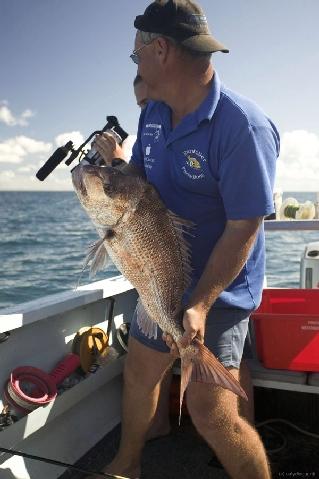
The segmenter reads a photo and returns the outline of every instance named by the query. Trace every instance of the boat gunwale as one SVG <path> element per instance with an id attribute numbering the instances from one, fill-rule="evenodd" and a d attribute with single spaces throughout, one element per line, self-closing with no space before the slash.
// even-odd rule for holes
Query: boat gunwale
<path id="1" fill-rule="evenodd" d="M 52 316 L 59 315 L 83 306 L 89 305 L 96 302 L 134 289 L 130 282 L 122 276 L 117 275 L 109 278 L 81 286 L 75 290 L 70 290 L 42 297 L 34 300 L 9 307 L 0 310 L 0 333 L 4 333 L 48 318 Z"/>

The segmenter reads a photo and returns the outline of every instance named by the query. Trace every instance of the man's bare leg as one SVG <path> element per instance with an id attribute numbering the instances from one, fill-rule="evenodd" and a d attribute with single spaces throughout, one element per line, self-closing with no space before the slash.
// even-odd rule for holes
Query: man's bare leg
<path id="1" fill-rule="evenodd" d="M 169 413 L 170 405 L 170 392 L 172 377 L 172 369 L 169 369 L 165 374 L 160 385 L 160 389 L 157 408 L 149 430 L 146 437 L 147 440 L 158 438 L 166 435 L 170 433 L 171 428 L 170 423 Z"/>
<path id="2" fill-rule="evenodd" d="M 239 374 L 239 381 L 241 386 L 247 394 L 248 400 L 247 401 L 239 397 L 239 413 L 249 424 L 254 425 L 255 418 L 254 403 L 254 393 L 252 380 L 250 371 L 246 361 L 243 358 L 240 365 Z"/>
<path id="3" fill-rule="evenodd" d="M 211 447 L 232 479 L 271 479 L 271 474 L 263 445 L 257 432 L 243 419 L 239 416 L 237 397 L 231 392 L 220 387 L 201 383 L 191 383 L 187 390 L 187 404 L 193 423 L 198 431 Z M 231 368 L 230 372 L 238 379 L 238 370 Z"/>
<path id="4" fill-rule="evenodd" d="M 140 462 L 142 450 L 144 446 L 147 432 L 154 417 L 158 401 L 160 386 L 160 382 L 164 374 L 174 361 L 174 357 L 169 353 L 163 353 L 150 349 L 134 339 L 130 336 L 128 352 L 124 370 L 124 384 L 122 414 L 122 429 L 121 440 L 119 450 L 112 462 L 103 471 L 120 475 L 136 479 L 140 474 Z"/>

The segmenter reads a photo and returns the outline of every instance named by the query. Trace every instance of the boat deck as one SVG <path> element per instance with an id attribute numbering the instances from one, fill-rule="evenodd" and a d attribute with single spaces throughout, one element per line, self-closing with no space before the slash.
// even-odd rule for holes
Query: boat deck
<path id="1" fill-rule="evenodd" d="M 229 479 L 229 475 L 222 468 L 211 465 L 213 456 L 208 446 L 197 434 L 188 417 L 183 417 L 181 427 L 177 426 L 177 418 L 172 419 L 173 429 L 170 435 L 147 443 L 143 454 L 142 471 L 141 479 Z M 286 441 L 286 446 L 279 451 L 268 454 L 274 479 L 286 477 L 297 477 L 301 479 L 307 478 L 314 479 L 319 478 L 319 440 L 311 437 L 302 435 L 288 425 L 278 423 L 268 425 L 272 428 L 261 427 L 259 431 L 262 437 L 265 447 L 269 450 L 279 449 L 282 444 L 283 436 Z M 114 456 L 118 447 L 120 435 L 120 426 L 117 426 L 80 460 L 76 465 L 82 468 L 93 470 L 101 470 Z M 87 475 L 69 470 L 62 475 L 59 479 L 84 479 Z M 301 421 L 299 426 L 308 428 Z"/>
<path id="2" fill-rule="evenodd" d="M 181 426 L 177 426 L 177 418 L 173 418 L 172 423 L 173 427 L 170 435 L 150 441 L 146 444 L 143 455 L 142 470 L 141 479 L 191 479 L 195 478 L 216 479 L 226 479 L 229 477 L 223 469 L 210 466 L 209 463 L 212 459 L 212 455 L 211 451 L 204 441 L 200 438 L 194 429 L 188 417 L 183 417 Z M 93 470 L 100 470 L 108 463 L 109 463 L 117 451 L 120 437 L 120 426 L 117 426 L 79 461 L 75 464 L 82 468 Z M 62 475 L 59 479 L 84 479 L 87 475 L 69 470 Z"/>

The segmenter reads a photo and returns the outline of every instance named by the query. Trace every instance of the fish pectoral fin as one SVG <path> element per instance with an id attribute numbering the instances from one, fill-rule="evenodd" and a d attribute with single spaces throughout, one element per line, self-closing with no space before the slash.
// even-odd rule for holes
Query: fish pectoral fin
<path id="1" fill-rule="evenodd" d="M 191 378 L 191 382 L 201 382 L 218 385 L 233 392 L 244 399 L 248 400 L 247 396 L 237 380 L 233 376 L 218 360 L 210 350 L 196 339 L 195 338 L 194 343 L 198 349 L 198 354 L 192 358 L 192 365 L 193 363 Z"/>
<path id="2" fill-rule="evenodd" d="M 83 269 L 84 270 L 90 262 L 90 277 L 92 277 L 100 270 L 105 268 L 111 261 L 104 245 L 104 238 L 102 238 L 89 247 L 89 250 L 84 262 Z"/>
<path id="3" fill-rule="evenodd" d="M 138 302 L 136 308 L 137 321 L 138 325 L 141 330 L 147 337 L 157 339 L 157 324 L 150 318 L 146 312 L 144 307 L 140 299 L 138 299 Z"/>

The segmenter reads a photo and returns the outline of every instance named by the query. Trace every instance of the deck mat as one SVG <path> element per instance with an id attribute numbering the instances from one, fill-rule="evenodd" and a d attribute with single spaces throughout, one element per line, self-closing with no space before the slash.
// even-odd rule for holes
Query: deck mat
<path id="1" fill-rule="evenodd" d="M 169 436 L 147 443 L 143 455 L 141 479 L 230 479 L 223 469 L 211 466 L 212 453 L 207 445 L 197 434 L 188 417 L 182 419 L 182 425 L 179 427 L 173 423 L 173 431 Z M 279 431 L 287 440 L 287 446 L 279 452 L 269 455 L 274 479 L 280 478 L 319 479 L 319 440 L 304 436 L 284 424 L 272 424 L 271 427 Z M 118 426 L 105 437 L 79 461 L 76 465 L 83 468 L 100 470 L 110 461 L 117 451 L 120 435 L 120 426 Z M 266 448 L 276 449 L 281 443 L 280 436 L 267 428 L 261 428 L 260 432 Z M 84 479 L 85 475 L 72 471 L 66 471 L 59 479 Z"/>

